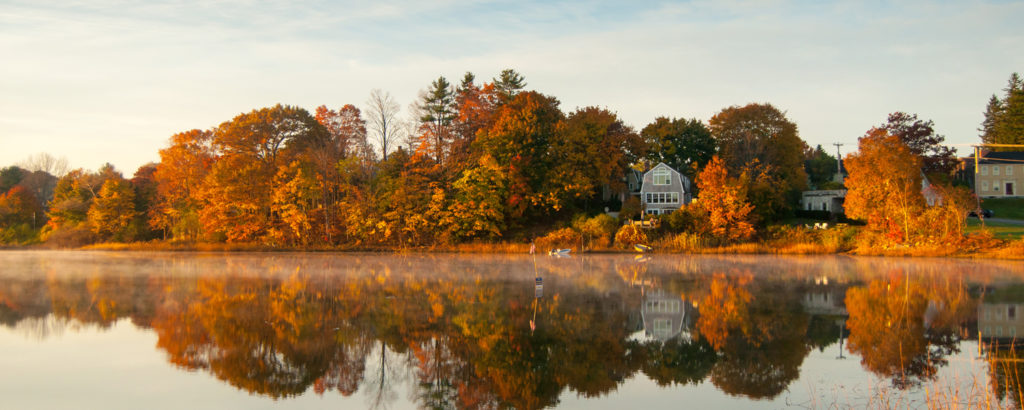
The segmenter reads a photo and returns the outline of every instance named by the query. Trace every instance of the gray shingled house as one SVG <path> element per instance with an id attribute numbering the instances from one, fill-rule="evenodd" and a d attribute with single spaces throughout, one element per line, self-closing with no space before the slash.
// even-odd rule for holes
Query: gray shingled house
<path id="1" fill-rule="evenodd" d="M 647 214 L 657 215 L 671 213 L 692 201 L 692 187 L 690 179 L 663 163 L 659 163 L 644 174 L 640 191 L 640 199 Z"/>

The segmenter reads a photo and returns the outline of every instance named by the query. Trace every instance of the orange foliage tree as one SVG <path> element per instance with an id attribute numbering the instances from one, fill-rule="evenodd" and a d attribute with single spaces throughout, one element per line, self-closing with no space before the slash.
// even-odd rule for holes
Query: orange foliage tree
<path id="1" fill-rule="evenodd" d="M 215 157 L 211 144 L 213 136 L 212 131 L 194 129 L 173 135 L 170 139 L 170 146 L 159 151 L 161 161 L 157 166 L 153 177 L 157 185 L 157 198 L 153 209 L 150 213 L 150 225 L 164 231 L 164 237 L 170 232 L 175 239 L 197 240 L 203 233 L 197 216 L 201 205 L 199 194 L 203 182 L 212 167 Z"/>
<path id="2" fill-rule="evenodd" d="M 218 127 L 213 139 L 213 145 L 220 155 L 205 181 L 202 196 L 206 204 L 199 215 L 207 232 L 222 234 L 229 241 L 255 241 L 268 237 L 271 228 L 280 221 L 280 210 L 273 206 L 272 195 L 276 188 L 274 176 L 282 166 L 287 166 L 299 151 L 306 147 L 321 145 L 328 137 L 326 129 L 305 110 L 295 107 L 279 105 L 242 114 Z"/>
<path id="3" fill-rule="evenodd" d="M 7 228 L 21 224 L 31 224 L 37 217 L 41 221 L 43 216 L 39 202 L 33 194 L 27 189 L 20 185 L 16 185 L 4 194 L 0 194 L 0 229 Z"/>
<path id="4" fill-rule="evenodd" d="M 701 224 L 703 233 L 709 234 L 724 242 L 733 242 L 751 238 L 755 232 L 752 217 L 753 206 L 747 201 L 745 188 L 739 180 L 728 176 L 724 161 L 715 155 L 696 179 L 700 190 L 700 196 L 696 206 L 700 208 L 705 212 L 706 220 Z"/>
<path id="5" fill-rule="evenodd" d="M 893 240 L 905 242 L 909 241 L 914 220 L 920 213 L 924 205 L 924 199 L 922 193 L 922 177 L 920 161 L 898 137 L 891 135 L 883 129 L 873 129 L 859 139 L 859 152 L 848 154 L 845 161 L 849 175 L 845 182 L 848 190 L 844 206 L 847 216 L 867 221 L 869 229 L 886 233 Z"/>

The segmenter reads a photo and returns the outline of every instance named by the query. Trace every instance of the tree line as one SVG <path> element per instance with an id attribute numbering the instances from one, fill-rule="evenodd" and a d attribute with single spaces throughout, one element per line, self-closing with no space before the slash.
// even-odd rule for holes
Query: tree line
<path id="1" fill-rule="evenodd" d="M 160 153 L 160 163 L 142 165 L 130 179 L 108 164 L 94 172 L 79 169 L 49 177 L 53 181 L 42 184 L 27 167 L 14 166 L 3 169 L 0 221 L 5 243 L 26 243 L 37 239 L 67 246 L 100 241 L 124 242 L 157 240 L 261 243 L 276 246 L 411 246 L 499 240 L 528 241 L 584 218 L 600 218 L 605 209 L 622 210 L 620 218 L 637 218 L 643 210 L 637 197 L 620 203 L 616 194 L 626 189 L 625 175 L 630 168 L 642 169 L 663 162 L 695 180 L 700 200 L 671 216 L 666 231 L 694 232 L 722 243 L 749 240 L 769 226 L 794 215 L 803 189 L 843 187 L 832 179 L 838 160 L 820 147 L 809 148 L 785 113 L 767 102 L 727 107 L 709 119 L 659 117 L 637 132 L 606 108 L 591 106 L 563 112 L 557 97 L 526 89 L 526 78 L 510 68 L 486 83 L 467 72 L 456 86 L 442 76 L 429 85 L 410 108 L 409 120 L 403 121 L 398 103 L 386 92 L 374 89 L 363 110 L 350 103 L 335 109 L 320 105 L 314 112 L 283 104 L 245 112 L 213 128 L 185 130 L 172 136 Z M 957 160 L 929 122 L 899 111 L 868 133 L 895 136 L 934 183 L 948 184 Z M 1005 99 L 994 99 L 982 133 L 988 139 L 1019 122 L 1020 81 L 1014 74 Z M 610 243 L 616 234 L 615 226 L 599 233 Z M 848 167 L 851 176 L 864 168 Z M 873 220 L 856 211 L 851 216 Z"/>

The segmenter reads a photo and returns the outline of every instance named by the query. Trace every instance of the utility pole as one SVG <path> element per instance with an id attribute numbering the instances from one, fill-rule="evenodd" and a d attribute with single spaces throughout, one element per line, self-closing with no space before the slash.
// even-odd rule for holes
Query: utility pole
<path id="1" fill-rule="evenodd" d="M 835 145 L 837 149 L 837 173 L 841 174 L 841 166 L 842 158 L 840 152 L 840 147 L 846 144 L 840 143 L 833 143 L 833 145 Z"/>

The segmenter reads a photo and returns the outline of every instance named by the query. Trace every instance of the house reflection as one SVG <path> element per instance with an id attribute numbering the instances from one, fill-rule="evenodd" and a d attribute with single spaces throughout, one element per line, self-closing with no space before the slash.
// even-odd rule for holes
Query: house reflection
<path id="1" fill-rule="evenodd" d="M 685 340 L 689 340 L 691 336 L 690 330 L 696 322 L 697 309 L 693 302 L 683 300 L 680 295 L 667 292 L 663 289 L 655 289 L 644 292 L 641 310 L 641 318 L 645 337 L 663 342 L 670 340 L 678 336 Z"/>
<path id="2" fill-rule="evenodd" d="M 1024 390 L 1024 356 L 1021 341 L 1018 337 L 1024 328 L 1024 285 L 1012 285 L 987 290 L 977 308 L 977 333 L 980 338 L 979 349 L 988 364 L 989 383 L 994 397 L 1020 409 L 1023 396 L 1019 393 Z"/>
<path id="3" fill-rule="evenodd" d="M 808 344 L 822 351 L 838 341 L 839 345 L 837 358 L 844 358 L 843 345 L 846 329 L 846 321 L 849 316 L 845 303 L 845 295 L 850 284 L 831 282 L 827 276 L 815 277 L 813 282 L 809 283 L 801 302 L 805 312 L 811 317 L 807 332 Z"/>
<path id="4" fill-rule="evenodd" d="M 986 302 L 979 305 L 978 314 L 978 324 L 980 335 L 983 340 L 1000 340 L 1005 339 L 1009 341 L 1017 338 L 1018 335 L 1024 334 L 1024 302 L 1004 302 L 992 303 Z"/>

